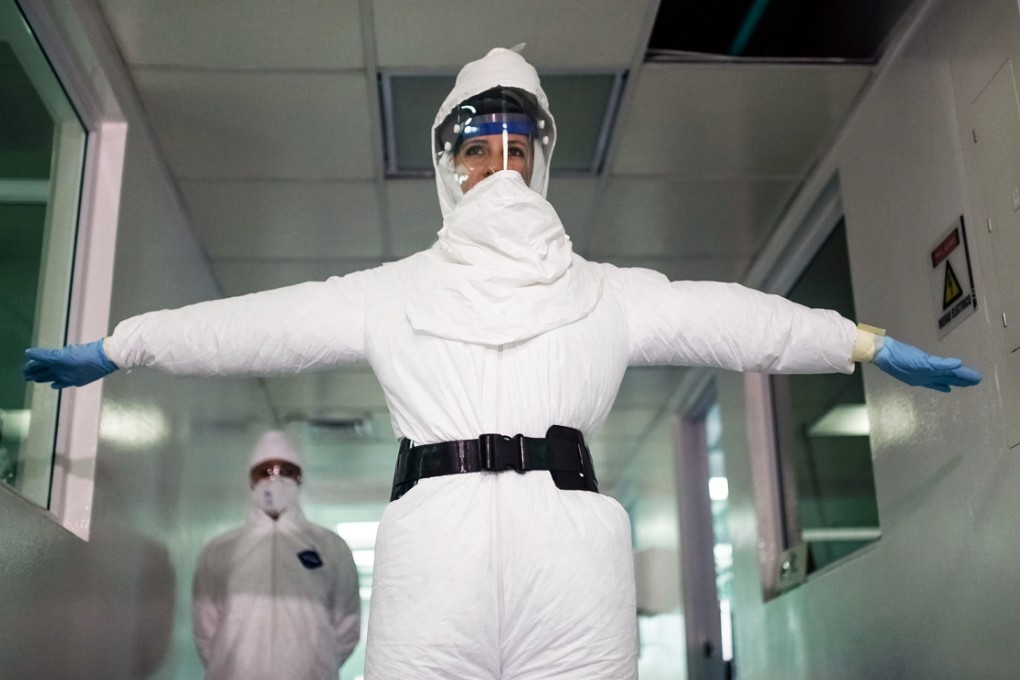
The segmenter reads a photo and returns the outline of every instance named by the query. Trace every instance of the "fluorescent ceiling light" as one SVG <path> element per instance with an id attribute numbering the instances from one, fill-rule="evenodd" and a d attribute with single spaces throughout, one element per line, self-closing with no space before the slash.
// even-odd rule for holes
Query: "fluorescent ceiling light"
<path id="1" fill-rule="evenodd" d="M 871 541 L 878 540 L 881 536 L 881 531 L 879 527 L 827 527 L 827 528 L 802 529 L 802 539 L 803 543 L 837 541 Z"/>

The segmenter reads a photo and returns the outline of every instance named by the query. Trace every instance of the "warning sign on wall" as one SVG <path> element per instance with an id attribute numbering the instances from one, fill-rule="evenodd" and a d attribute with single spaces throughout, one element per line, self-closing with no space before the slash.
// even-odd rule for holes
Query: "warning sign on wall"
<path id="1" fill-rule="evenodd" d="M 948 231 L 938 242 L 931 252 L 931 277 L 938 332 L 940 338 L 944 336 L 964 319 L 976 310 L 977 300 L 974 289 L 963 219 L 962 215 L 953 224 Z"/>

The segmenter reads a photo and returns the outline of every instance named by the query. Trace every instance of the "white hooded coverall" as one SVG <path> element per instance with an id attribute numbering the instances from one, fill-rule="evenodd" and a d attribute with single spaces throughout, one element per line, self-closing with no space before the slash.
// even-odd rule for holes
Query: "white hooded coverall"
<path id="1" fill-rule="evenodd" d="M 710 366 L 733 370 L 798 373 L 851 372 L 856 326 L 832 311 L 812 310 L 732 283 L 670 281 L 656 272 L 588 262 L 573 253 L 556 213 L 544 199 L 550 148 L 537 157 L 530 189 L 515 171 L 496 172 L 461 197 L 448 168 L 437 163 L 437 183 L 445 222 L 436 246 L 406 259 L 342 277 L 137 316 L 120 323 L 106 345 L 110 359 L 120 367 L 155 366 L 177 374 L 284 374 L 367 360 L 384 389 L 396 435 L 420 444 L 474 438 L 485 433 L 542 437 L 553 423 L 580 429 L 589 440 L 606 420 L 627 366 L 662 364 Z M 483 472 L 425 479 L 385 510 L 378 532 L 366 665 L 368 680 L 534 680 L 539 678 L 624 680 L 637 677 L 636 611 L 629 517 L 608 495 L 557 489 L 548 473 Z M 437 126 L 456 103 L 498 84 L 530 91 L 547 108 L 536 72 L 517 53 L 498 49 L 464 68 L 437 118 Z"/>
<path id="2" fill-rule="evenodd" d="M 202 551 L 193 580 L 193 628 L 197 650 L 206 669 L 206 680 L 336 680 L 341 665 L 350 655 L 360 639 L 360 599 L 357 569 L 347 544 L 334 533 L 307 520 L 296 505 L 283 512 L 275 522 L 251 500 L 245 525 L 213 539 Z"/>

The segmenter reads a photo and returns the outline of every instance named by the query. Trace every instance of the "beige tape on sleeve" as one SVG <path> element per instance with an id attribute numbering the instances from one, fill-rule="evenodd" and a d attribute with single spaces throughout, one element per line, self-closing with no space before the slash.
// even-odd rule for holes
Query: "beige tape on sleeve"
<path id="1" fill-rule="evenodd" d="M 871 362 L 882 345 L 886 330 L 865 324 L 858 324 L 857 329 L 857 334 L 852 352 L 852 359 L 857 362 Z"/>

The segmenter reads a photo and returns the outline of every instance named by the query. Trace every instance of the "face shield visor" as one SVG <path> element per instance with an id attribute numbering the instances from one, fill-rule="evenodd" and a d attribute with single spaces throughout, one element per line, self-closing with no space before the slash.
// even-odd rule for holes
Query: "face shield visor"
<path id="1" fill-rule="evenodd" d="M 485 178 L 501 170 L 515 170 L 530 185 L 537 155 L 541 155 L 549 144 L 546 118 L 530 94 L 515 88 L 496 87 L 466 100 L 458 105 L 436 130 L 437 165 L 449 171 L 464 194 Z"/>

